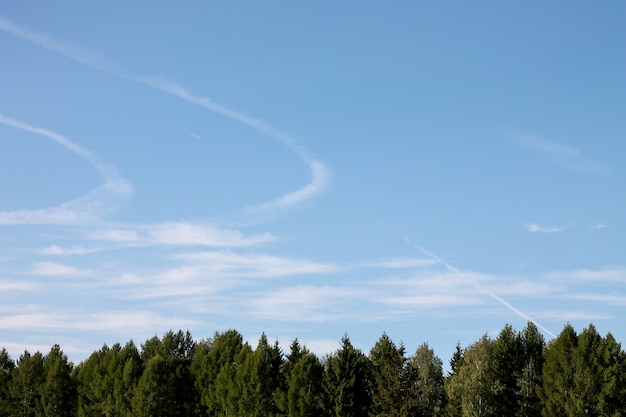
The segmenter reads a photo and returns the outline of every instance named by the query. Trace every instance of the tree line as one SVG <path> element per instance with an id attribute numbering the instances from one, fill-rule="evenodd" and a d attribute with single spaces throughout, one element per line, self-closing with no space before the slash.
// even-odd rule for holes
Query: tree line
<path id="1" fill-rule="evenodd" d="M 423 417 L 526 416 L 560 417 L 567 416 L 626 416 L 626 354 L 610 333 L 602 337 L 591 324 L 578 335 L 569 323 L 556 338 L 547 343 L 532 322 L 518 332 L 507 324 L 494 339 L 486 335 L 463 349 L 458 343 L 450 361 L 450 371 L 444 375 L 442 362 L 426 342 L 408 357 L 403 344 L 397 345 L 384 333 L 367 354 L 354 347 L 346 334 L 338 350 L 320 358 L 295 339 L 286 353 L 263 334 L 254 349 L 236 330 L 216 332 L 213 337 L 195 342 L 189 331 L 167 332 L 161 339 L 155 336 L 138 347 L 132 342 L 103 347 L 74 367 L 57 344 L 46 354 L 24 352 L 15 362 L 4 348 L 0 352 L 0 417 L 18 416 L 139 417 L 199 416 L 216 417 L 278 416 L 389 417 L 419 416 Z"/>

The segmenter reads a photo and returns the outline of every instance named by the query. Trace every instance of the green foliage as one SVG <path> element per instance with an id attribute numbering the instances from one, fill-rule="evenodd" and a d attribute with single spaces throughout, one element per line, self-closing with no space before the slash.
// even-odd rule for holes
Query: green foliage
<path id="1" fill-rule="evenodd" d="M 434 351 L 425 343 L 418 347 L 413 357 L 410 358 L 408 364 L 408 373 L 410 376 L 406 401 L 411 405 L 409 412 L 411 416 L 429 417 L 442 415 L 445 401 L 445 394 L 442 361 L 435 355 Z M 408 415 L 404 413 L 400 415 Z"/>
<path id="2" fill-rule="evenodd" d="M 397 347 L 384 332 L 381 337 L 370 351 L 370 359 L 372 366 L 373 373 L 372 408 L 371 412 L 372 416 L 386 416 L 393 417 L 406 415 L 411 405 L 407 398 L 407 376 L 405 370 L 406 359 L 404 356 L 404 346 Z"/>
<path id="3" fill-rule="evenodd" d="M 286 395 L 286 401 L 283 401 L 282 410 L 289 417 L 316 417 L 322 415 L 322 408 L 324 403 L 323 376 L 324 369 L 317 356 L 307 350 L 305 346 L 301 348 L 296 338 L 292 344 L 290 353 L 287 357 L 283 368 L 283 372 L 285 376 L 287 388 Z"/>
<path id="4" fill-rule="evenodd" d="M 44 359 L 41 353 L 37 352 L 32 355 L 26 350 L 18 359 L 16 368 L 12 372 L 9 388 L 12 399 L 12 415 L 27 417 L 38 417 L 44 415 L 41 399 L 41 389 L 42 385 L 45 381 Z"/>
<path id="5" fill-rule="evenodd" d="M 540 396 L 544 405 L 542 412 L 543 417 L 562 417 L 566 416 L 573 417 L 577 416 L 574 407 L 575 400 L 574 384 L 574 380 L 576 372 L 574 361 L 574 353 L 577 346 L 577 336 L 575 330 L 568 323 L 556 339 L 552 340 L 546 349 L 545 362 L 542 372 L 543 380 L 543 385 L 540 391 Z"/>
<path id="6" fill-rule="evenodd" d="M 2 348 L 0 351 L 0 417 L 9 417 L 11 414 L 11 397 L 9 389 L 12 373 L 15 368 L 15 364 L 6 349 Z"/>
<path id="7" fill-rule="evenodd" d="M 354 348 L 346 334 L 341 341 L 341 349 L 326 358 L 324 378 L 324 387 L 327 397 L 325 406 L 326 415 L 338 417 L 363 417 L 368 416 L 371 402 L 372 380 L 372 373 L 370 361 L 360 350 Z"/>
<path id="8" fill-rule="evenodd" d="M 105 345 L 75 368 L 56 344 L 46 356 L 25 352 L 15 363 L 4 348 L 0 352 L 0 417 L 78 416 L 83 417 L 177 416 L 228 417 L 342 417 L 407 416 L 430 417 L 480 417 L 626 416 L 626 353 L 610 333 L 602 337 L 592 324 L 577 335 L 571 325 L 566 325 L 561 333 L 547 345 L 535 325 L 530 323 L 519 333 L 507 324 L 493 341 L 487 335 L 463 349 L 458 343 L 450 361 L 450 372 L 444 379 L 441 361 L 427 344 L 420 345 L 414 355 L 406 359 L 404 347 L 396 344 L 384 333 L 367 356 L 353 346 L 347 336 L 342 337 L 340 348 L 322 361 L 295 339 L 285 357 L 277 342 L 271 345 L 263 334 L 254 350 L 234 329 L 215 334 L 213 338 L 196 343 L 188 332 L 167 332 L 162 338 L 154 337 L 144 342 L 140 353 L 132 341 L 123 346 L 116 344 L 110 348 Z"/>
<path id="9" fill-rule="evenodd" d="M 58 345 L 54 345 L 44 361 L 45 380 L 41 387 L 41 395 L 42 407 L 46 417 L 67 417 L 75 415 L 75 406 L 77 398 L 77 394 L 74 381 L 71 376 L 71 371 L 72 367 Z"/>

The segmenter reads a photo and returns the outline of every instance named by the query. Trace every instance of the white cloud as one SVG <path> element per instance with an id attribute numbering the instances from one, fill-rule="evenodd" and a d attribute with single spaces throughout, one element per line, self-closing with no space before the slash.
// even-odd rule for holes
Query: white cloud
<path id="1" fill-rule="evenodd" d="M 21 291 L 30 291 L 37 290 L 38 288 L 37 284 L 30 282 L 24 281 L 4 280 L 0 280 L 0 293 L 7 294 L 10 292 Z"/>
<path id="2" fill-rule="evenodd" d="M 517 132 L 510 134 L 513 143 L 519 146 L 530 150 L 542 157 L 564 168 L 579 171 L 583 171 L 596 174 L 607 175 L 611 172 L 605 166 L 582 155 L 580 151 L 572 147 L 531 135 Z"/>
<path id="3" fill-rule="evenodd" d="M 203 265 L 207 268 L 220 274 L 226 276 L 261 277 L 277 277 L 293 275 L 314 274 L 325 274 L 338 272 L 342 269 L 333 263 L 320 263 L 304 259 L 294 259 L 253 253 L 245 254 L 240 254 L 230 251 L 208 251 L 206 252 L 198 252 L 176 255 L 176 258 L 197 263 Z"/>
<path id="4" fill-rule="evenodd" d="M 31 273 L 35 275 L 50 276 L 57 276 L 70 277 L 91 275 L 93 271 L 77 268 L 72 266 L 54 262 L 40 262 L 34 264 Z"/>
<path id="5" fill-rule="evenodd" d="M 70 247 L 61 247 L 57 245 L 51 245 L 41 250 L 41 254 L 46 255 L 80 255 L 94 253 L 104 250 L 101 248 L 85 248 L 79 245 L 74 245 Z"/>
<path id="6" fill-rule="evenodd" d="M 540 225 L 536 223 L 531 223 L 526 225 L 527 230 L 531 232 L 546 233 L 557 233 L 562 232 L 566 229 L 563 228 L 550 225 Z"/>

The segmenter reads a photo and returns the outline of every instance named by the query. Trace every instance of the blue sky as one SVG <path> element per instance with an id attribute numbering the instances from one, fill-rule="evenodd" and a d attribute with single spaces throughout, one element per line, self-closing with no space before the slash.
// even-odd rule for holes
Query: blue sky
<path id="1" fill-rule="evenodd" d="M 507 322 L 520 330 L 529 319 L 535 321 L 549 341 L 568 321 L 580 330 L 591 323 L 625 341 L 626 287 L 625 224 L 626 86 L 626 6 L 622 3 L 556 2 L 318 2 L 306 5 L 287 2 L 189 2 L 178 6 L 151 2 L 109 2 L 101 4 L 70 1 L 61 3 L 14 2 L 0 8 L 0 344 L 16 356 L 25 349 L 46 351 L 57 342 L 72 359 L 81 360 L 104 343 L 142 341 L 171 329 L 188 329 L 199 339 L 233 327 L 254 343 L 263 332 L 286 348 L 295 336 L 320 355 L 334 350 L 345 332 L 356 346 L 368 351 L 384 331 L 411 353 L 425 341 L 447 362 L 457 341 L 468 345 L 486 332 L 494 336 Z"/>

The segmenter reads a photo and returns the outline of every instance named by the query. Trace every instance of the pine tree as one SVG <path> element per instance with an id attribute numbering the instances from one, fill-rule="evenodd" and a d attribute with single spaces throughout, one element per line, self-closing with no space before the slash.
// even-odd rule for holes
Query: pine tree
<path id="1" fill-rule="evenodd" d="M 541 417 L 541 401 L 538 394 L 542 387 L 542 371 L 544 360 L 543 352 L 545 347 L 545 342 L 534 323 L 528 322 L 526 328 L 521 332 L 519 336 L 522 354 L 522 369 L 519 378 L 519 385 L 520 393 L 519 398 L 520 404 L 518 417 Z"/>
<path id="2" fill-rule="evenodd" d="M 333 354 L 326 358 L 324 377 L 324 388 L 327 395 L 326 414 L 335 417 L 365 417 L 369 414 L 372 395 L 372 377 L 371 364 L 367 357 L 359 350 L 354 348 L 346 334 L 341 341 L 341 348 Z"/>
<path id="3" fill-rule="evenodd" d="M 370 351 L 370 360 L 372 364 L 373 375 L 372 406 L 372 416 L 384 416 L 393 417 L 406 415 L 407 409 L 411 406 L 405 399 L 407 388 L 405 381 L 405 366 L 406 360 L 403 346 L 397 347 L 385 333 L 383 334 Z"/>
<path id="4" fill-rule="evenodd" d="M 13 406 L 12 416 L 29 417 L 38 417 L 44 415 L 41 400 L 41 389 L 45 380 L 44 363 L 43 355 L 39 352 L 31 355 L 27 350 L 20 357 L 17 362 L 17 366 L 12 373 L 10 386 L 10 390 Z"/>
<path id="5" fill-rule="evenodd" d="M 74 381 L 71 376 L 71 371 L 72 367 L 58 345 L 54 345 L 51 350 L 45 358 L 44 363 L 45 381 L 42 385 L 41 390 L 41 396 L 42 406 L 46 417 L 67 417 L 76 415 L 76 409 L 77 391 Z"/>
<path id="6" fill-rule="evenodd" d="M 460 342 L 457 342 L 455 350 L 450 360 L 450 367 L 451 369 L 444 381 L 444 388 L 446 396 L 446 403 L 444 407 L 444 415 L 447 417 L 462 417 L 462 392 L 460 382 L 459 370 L 462 367 L 464 351 L 461 347 Z"/>
<path id="7" fill-rule="evenodd" d="M 577 336 L 575 331 L 571 325 L 567 324 L 555 340 L 554 338 L 546 347 L 545 362 L 542 371 L 543 387 L 540 393 L 540 397 L 543 403 L 543 408 L 542 413 L 543 417 L 578 417 L 575 406 L 576 399 L 576 395 L 574 387 L 574 380 L 576 372 L 574 360 L 574 355 L 577 345 Z"/>
<path id="8" fill-rule="evenodd" d="M 506 417 L 513 416 L 519 413 L 519 393 L 520 389 L 518 383 L 522 368 L 522 359 L 521 344 L 519 339 L 511 326 L 507 324 L 499 334 L 493 343 L 491 356 L 492 360 L 493 384 L 492 388 L 493 398 L 493 412 L 495 416 L 502 417 Z"/>
<path id="9" fill-rule="evenodd" d="M 225 396 L 228 392 L 228 386 L 234 380 L 236 369 L 236 359 L 243 348 L 243 338 L 241 334 L 232 329 L 222 333 L 216 332 L 213 338 L 197 343 L 195 355 L 192 361 L 192 368 L 196 389 L 200 396 L 200 401 L 206 415 L 211 416 L 224 416 L 226 412 L 223 406 Z"/>
<path id="10" fill-rule="evenodd" d="M 291 345 L 290 353 L 287 356 L 283 369 L 286 381 L 286 394 L 282 409 L 284 413 L 288 417 L 317 417 L 322 415 L 324 396 L 322 381 L 323 381 L 323 367 L 316 355 L 308 351 L 305 346 L 301 348 L 296 338 Z"/>
<path id="11" fill-rule="evenodd" d="M 11 380 L 11 375 L 15 367 L 15 363 L 11 358 L 8 352 L 4 347 L 0 352 L 0 417 L 7 417 L 11 416 L 11 398 L 9 388 Z"/>

